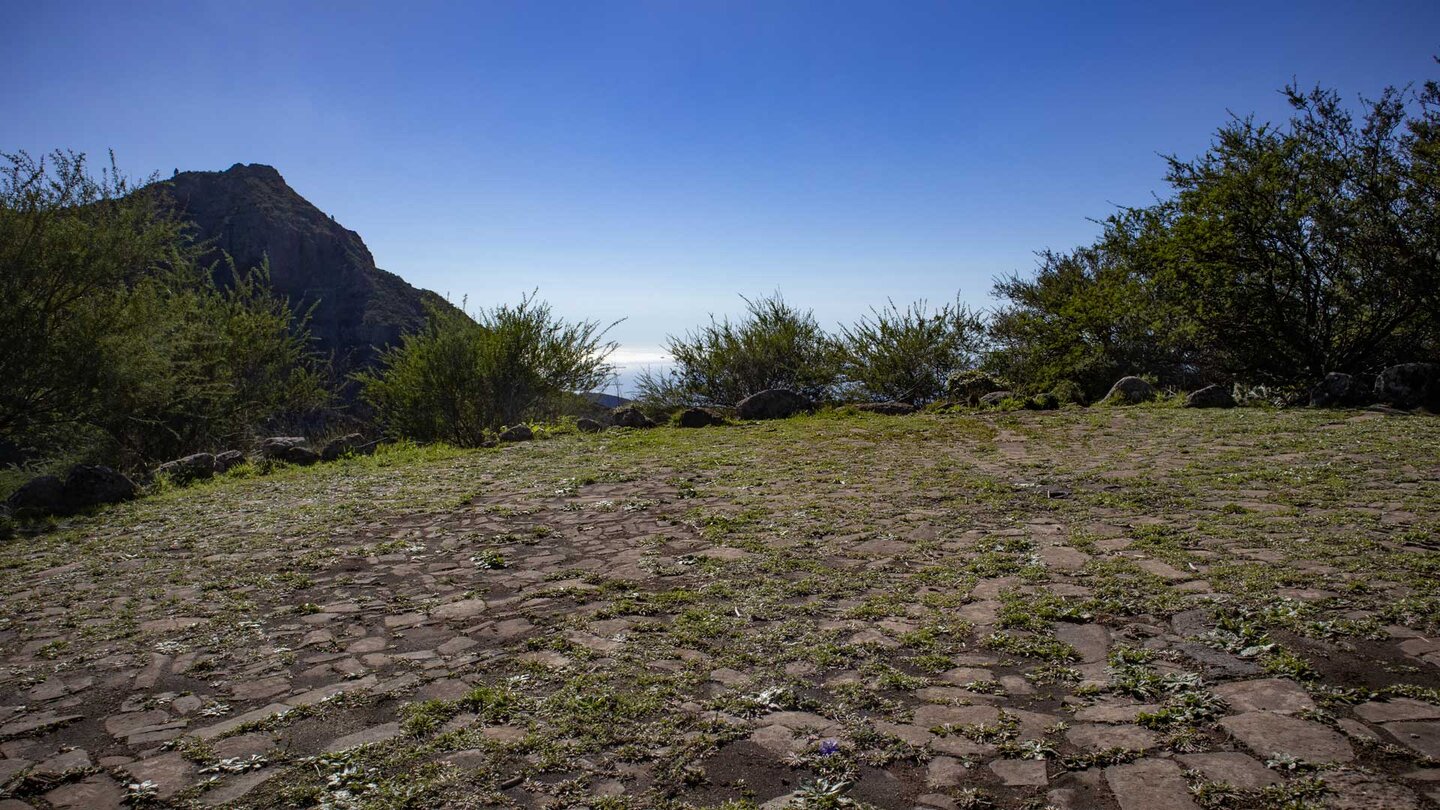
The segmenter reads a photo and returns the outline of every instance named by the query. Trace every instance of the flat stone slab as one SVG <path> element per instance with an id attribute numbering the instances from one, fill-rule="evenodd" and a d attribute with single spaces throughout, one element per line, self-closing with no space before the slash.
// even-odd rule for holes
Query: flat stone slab
<path id="1" fill-rule="evenodd" d="M 1314 709 L 1315 705 L 1304 689 L 1293 681 L 1280 678 L 1270 678 L 1218 684 L 1212 688 L 1213 692 L 1228 703 L 1236 712 L 1267 711 L 1287 713 Z"/>
<path id="2" fill-rule="evenodd" d="M 1440 759 L 1440 722 L 1396 722 L 1384 724 L 1383 728 L 1403 744 L 1424 755 L 1436 759 Z"/>
<path id="3" fill-rule="evenodd" d="M 1346 762 L 1353 760 L 1355 755 L 1349 743 L 1338 733 L 1322 724 L 1275 712 L 1256 711 L 1225 718 L 1219 723 L 1236 738 L 1262 758 L 1269 758 L 1274 755 L 1292 756 L 1308 762 L 1319 764 Z"/>
<path id="4" fill-rule="evenodd" d="M 998 759 L 989 762 L 989 769 L 1001 779 L 1002 783 L 1008 786 L 1044 786 L 1048 784 L 1047 768 L 1045 760 L 1030 760 Z"/>
<path id="5" fill-rule="evenodd" d="M 211 740 L 226 734 L 250 723 L 262 721 L 272 716 L 290 711 L 293 707 L 280 703 L 274 703 L 205 728 L 199 729 L 193 732 L 195 736 L 203 740 Z"/>
<path id="6" fill-rule="evenodd" d="M 1074 726 L 1066 732 L 1066 738 L 1075 746 L 1087 752 L 1100 751 L 1112 748 L 1121 748 L 1131 750 L 1146 750 L 1158 746 L 1157 737 L 1154 732 L 1136 725 L 1083 724 Z"/>
<path id="7" fill-rule="evenodd" d="M 1386 701 L 1373 701 L 1358 705 L 1354 709 L 1355 714 L 1364 720 L 1374 723 L 1386 723 L 1390 722 L 1440 719 L 1440 706 L 1408 698 L 1399 698 Z"/>
<path id="8" fill-rule="evenodd" d="M 1184 755 L 1176 757 L 1186 769 L 1194 769 L 1200 771 L 1207 781 L 1227 783 L 1242 789 L 1258 789 L 1281 781 L 1277 774 L 1258 760 L 1245 754 L 1237 752 L 1216 752 Z"/>
<path id="9" fill-rule="evenodd" d="M 400 732 L 400 727 L 398 723 L 389 723 L 371 727 L 337 739 L 331 742 L 326 749 L 326 753 L 334 753 L 365 745 L 383 742 L 399 736 Z"/>
<path id="10" fill-rule="evenodd" d="M 168 799 L 189 786 L 196 780 L 198 769 L 195 764 L 184 758 L 180 753 L 176 752 L 149 759 L 140 760 L 126 765 L 125 769 L 136 782 L 152 781 L 156 784 L 158 797 L 163 800 Z"/>
<path id="11" fill-rule="evenodd" d="M 1105 768 L 1104 776 L 1121 810 L 1200 810 L 1190 797 L 1187 783 L 1179 766 L 1174 761 L 1158 759 L 1143 759 L 1131 763 Z"/>

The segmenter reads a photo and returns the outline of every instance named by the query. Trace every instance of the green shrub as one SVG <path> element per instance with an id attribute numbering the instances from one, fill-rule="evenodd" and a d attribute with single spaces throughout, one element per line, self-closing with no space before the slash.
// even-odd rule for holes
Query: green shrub
<path id="1" fill-rule="evenodd" d="M 482 312 L 474 319 L 453 308 L 432 307 L 424 330 L 402 338 L 401 344 L 382 353 L 377 370 L 354 374 L 389 435 L 425 442 L 442 441 L 461 446 L 477 446 L 499 428 L 529 419 L 553 415 L 574 392 L 594 390 L 604 382 L 612 368 L 604 361 L 616 345 L 603 339 L 608 329 L 595 322 L 568 323 L 554 316 L 549 305 L 530 295 L 515 306 L 502 305 Z"/>
<path id="2" fill-rule="evenodd" d="M 0 438 L 43 458 L 96 461 L 128 468 L 230 443 L 250 431 L 312 417 L 329 406 L 325 369 L 309 352 L 306 320 L 270 291 L 266 267 L 239 273 L 232 265 L 227 285 L 216 284 L 213 268 L 199 264 L 199 248 L 150 186 L 136 190 L 114 167 L 93 178 L 81 153 L 57 152 L 38 161 L 24 153 L 2 156 L 9 165 L 0 169 L 0 332 L 5 338 L 0 357 Z"/>
<path id="3" fill-rule="evenodd" d="M 945 384 L 945 395 L 948 399 L 970 405 L 978 405 L 980 398 L 990 393 L 1007 390 L 1008 386 L 1005 381 L 988 372 L 979 370 L 953 371 L 947 378 Z"/>
<path id="4" fill-rule="evenodd" d="M 821 329 L 811 312 L 798 310 L 777 294 L 763 299 L 745 299 L 747 314 L 736 324 L 726 318 L 681 337 L 670 336 L 666 347 L 674 362 L 673 370 L 665 374 L 642 372 L 636 380 L 637 399 L 648 410 L 661 411 L 694 405 L 728 407 L 759 391 L 775 388 L 792 389 L 818 402 L 830 399 L 839 376 L 842 358 L 836 342 Z"/>
<path id="5" fill-rule="evenodd" d="M 891 300 L 884 309 L 876 310 L 849 328 L 842 327 L 840 339 L 844 357 L 844 370 L 847 378 L 875 398 L 922 405 L 945 395 L 948 378 L 958 370 L 973 366 L 984 335 L 981 318 L 957 301 L 932 312 L 922 300 L 901 311 Z"/>
<path id="6" fill-rule="evenodd" d="M 1082 405 L 1087 404 L 1084 389 L 1077 383 L 1072 380 L 1064 379 L 1056 383 L 1049 392 L 1056 400 L 1059 405 L 1075 404 Z"/>

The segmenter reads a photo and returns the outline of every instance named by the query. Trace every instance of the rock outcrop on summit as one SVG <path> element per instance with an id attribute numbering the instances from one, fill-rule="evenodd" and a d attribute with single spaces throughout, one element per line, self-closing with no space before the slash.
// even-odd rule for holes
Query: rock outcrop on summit
<path id="1" fill-rule="evenodd" d="M 229 254 L 241 270 L 258 265 L 268 255 L 272 287 L 287 299 L 298 314 L 314 306 L 309 325 L 319 351 L 334 355 L 336 369 L 341 373 L 370 363 L 378 349 L 396 343 L 402 333 L 415 330 L 424 323 L 426 301 L 444 302 L 436 293 L 415 288 L 395 274 L 379 269 L 361 237 L 338 223 L 290 187 L 275 168 L 260 164 L 237 164 L 223 172 L 180 172 L 160 186 L 183 218 L 195 223 L 197 239 L 211 243 L 217 251 Z M 229 275 L 222 262 L 219 281 L 224 283 Z"/>

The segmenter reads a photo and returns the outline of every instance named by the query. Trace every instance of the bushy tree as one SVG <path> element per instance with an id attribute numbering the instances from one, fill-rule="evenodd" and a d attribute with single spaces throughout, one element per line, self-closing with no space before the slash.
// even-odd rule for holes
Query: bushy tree
<path id="1" fill-rule="evenodd" d="M 875 310 L 850 327 L 842 327 L 840 337 L 846 378 L 872 397 L 921 405 L 944 395 L 947 377 L 953 372 L 972 368 L 984 341 L 984 328 L 980 318 L 957 300 L 932 311 L 923 299 L 901 310 L 892 300 L 883 309 Z"/>
<path id="2" fill-rule="evenodd" d="M 1295 115 L 1278 127 L 1238 117 L 1219 129 L 1209 150 L 1191 161 L 1170 157 L 1167 178 L 1173 193 L 1150 207 L 1125 210 L 1109 219 L 1097 243 L 1066 253 L 1044 252 L 1034 278 L 1008 277 L 997 283 L 995 293 L 1005 301 L 990 324 L 997 350 L 986 362 L 1029 392 L 1045 390 L 1064 379 L 1079 384 L 1091 398 L 1123 374 L 1151 374 L 1165 384 L 1187 387 L 1230 380 L 1300 393 L 1332 370 L 1365 375 L 1397 362 L 1436 358 L 1440 345 L 1440 212 L 1436 169 L 1440 164 L 1440 87 L 1430 81 L 1418 92 L 1389 88 L 1377 99 L 1362 101 L 1357 117 L 1332 90 L 1286 88 Z"/>
<path id="3" fill-rule="evenodd" d="M 130 466 L 230 443 L 246 432 L 327 406 L 323 369 L 310 355 L 304 317 L 294 318 L 287 304 L 269 292 L 265 269 L 233 274 L 228 286 L 216 285 L 211 268 L 198 264 L 200 248 L 151 188 L 136 188 L 112 165 L 97 178 L 90 173 L 84 155 L 58 151 L 38 161 L 23 153 L 5 156 L 0 176 L 0 335 L 0 439 L 43 456 L 68 455 Z"/>
<path id="4" fill-rule="evenodd" d="M 815 400 L 827 399 L 837 383 L 843 358 L 835 340 L 820 327 L 812 312 L 793 307 L 778 294 L 763 298 L 745 299 L 746 315 L 738 321 L 712 319 L 707 326 L 681 337 L 669 336 L 666 347 L 675 364 L 667 374 L 642 373 L 637 379 L 638 398 L 643 402 L 711 406 L 731 406 L 750 395 L 769 388 L 793 389 Z"/>
<path id="5" fill-rule="evenodd" d="M 463 446 L 479 446 L 497 429 L 539 416 L 560 405 L 568 394 L 600 388 L 612 369 L 605 360 L 617 345 L 604 339 L 609 328 L 592 321 L 569 323 L 555 316 L 549 305 L 530 295 L 515 306 L 504 305 L 483 311 L 475 319 L 450 307 L 430 306 L 426 327 L 419 333 L 403 336 L 400 344 L 381 354 L 378 369 L 354 375 L 363 387 L 363 394 L 391 435 L 422 441 L 444 441 Z"/>
<path id="6" fill-rule="evenodd" d="M 1285 92 L 1296 113 L 1284 127 L 1266 126 L 1245 117 L 1220 129 L 1209 151 L 1195 160 L 1170 159 L 1169 181 L 1175 190 L 1154 282 L 1192 306 L 1203 333 L 1224 371 L 1250 381 L 1269 384 L 1312 383 L 1331 371 L 1365 373 L 1413 356 L 1420 347 L 1435 348 L 1437 287 L 1440 283 L 1440 259 L 1434 239 L 1440 214 L 1434 205 L 1435 98 L 1387 88 L 1378 99 L 1364 102 L 1358 121 L 1333 90 L 1302 92 L 1292 85 Z M 1419 105 L 1421 117 L 1407 121 L 1407 99 Z"/>

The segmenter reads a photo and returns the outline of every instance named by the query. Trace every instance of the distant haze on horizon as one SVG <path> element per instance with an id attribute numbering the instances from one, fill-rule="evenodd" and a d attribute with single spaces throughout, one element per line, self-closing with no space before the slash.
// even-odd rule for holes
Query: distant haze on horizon
<path id="1" fill-rule="evenodd" d="M 237 162 L 273 164 L 297 191 L 363 237 L 381 267 L 474 308 L 513 301 L 535 287 L 565 318 L 625 321 L 612 330 L 627 381 L 640 366 L 661 364 L 664 339 L 743 308 L 741 298 L 779 291 L 832 327 L 886 302 L 962 300 L 985 308 L 995 276 L 1032 270 L 1034 251 L 1088 243 L 1115 205 L 1144 204 L 1164 191 L 1162 154 L 1198 155 L 1230 111 L 1278 122 L 1289 112 L 1278 90 L 1290 80 L 1336 88 L 1348 99 L 1440 75 L 1440 4 L 1428 2 L 1010 4 L 802 2 L 456 3 L 212 2 L 12 3 L 0 34 L 0 151 L 77 149 L 101 164 L 108 148 L 131 176 L 226 168 Z"/>

